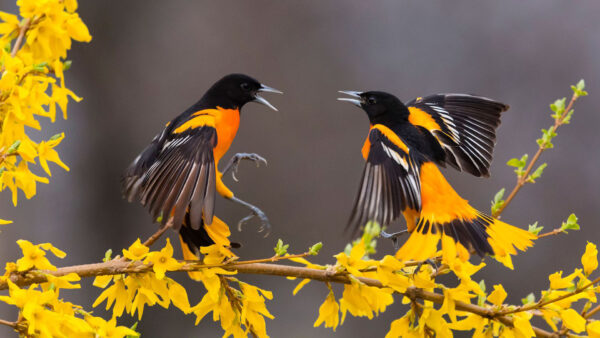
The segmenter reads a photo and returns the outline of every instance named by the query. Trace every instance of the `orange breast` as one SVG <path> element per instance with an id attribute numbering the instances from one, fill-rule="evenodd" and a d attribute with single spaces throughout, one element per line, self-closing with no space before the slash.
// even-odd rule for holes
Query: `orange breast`
<path id="1" fill-rule="evenodd" d="M 216 114 L 215 119 L 215 126 L 217 131 L 218 143 L 214 150 L 215 161 L 217 165 L 222 156 L 227 152 L 233 141 L 238 131 L 240 119 L 240 114 L 238 109 L 225 109 L 220 107 L 216 107 L 220 114 Z"/>

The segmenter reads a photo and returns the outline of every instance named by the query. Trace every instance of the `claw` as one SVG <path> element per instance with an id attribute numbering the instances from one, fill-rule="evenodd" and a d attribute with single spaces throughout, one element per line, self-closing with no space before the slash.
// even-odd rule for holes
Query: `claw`
<path id="1" fill-rule="evenodd" d="M 238 172 L 239 164 L 241 160 L 250 160 L 256 163 L 256 166 L 259 167 L 261 162 L 267 166 L 268 164 L 266 159 L 259 155 L 254 153 L 239 153 L 234 155 L 228 163 L 223 171 L 223 175 L 230 170 L 232 170 L 232 178 L 237 182 L 239 181 L 237 177 Z"/>
<path id="2" fill-rule="evenodd" d="M 388 233 L 382 230 L 380 233 L 381 237 L 385 238 L 386 239 L 391 239 L 395 250 L 399 250 L 400 247 L 399 238 L 403 235 L 408 233 L 408 230 L 404 230 L 399 232 L 392 233 Z"/>
<path id="3" fill-rule="evenodd" d="M 413 275 L 417 274 L 420 270 L 420 269 L 423 265 L 425 263 L 429 264 L 434 270 L 434 274 L 437 274 L 439 268 L 437 264 L 434 260 L 430 259 L 426 259 L 425 261 L 420 261 L 413 273 Z"/>
<path id="4" fill-rule="evenodd" d="M 231 200 L 245 206 L 251 210 L 251 214 L 241 219 L 238 223 L 238 231 L 242 231 L 242 225 L 254 217 L 259 217 L 261 225 L 258 232 L 265 232 L 265 238 L 270 234 L 271 226 L 269 221 L 266 215 L 263 211 L 256 207 L 250 204 L 235 197 L 232 197 Z"/>

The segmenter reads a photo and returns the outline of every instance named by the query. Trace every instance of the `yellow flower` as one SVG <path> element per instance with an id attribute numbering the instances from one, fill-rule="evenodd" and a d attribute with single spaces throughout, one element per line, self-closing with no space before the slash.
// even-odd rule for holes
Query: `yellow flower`
<path id="1" fill-rule="evenodd" d="M 191 306 L 190 306 L 186 290 L 183 286 L 172 280 L 169 280 L 168 285 L 168 296 L 172 303 L 182 311 L 186 314 L 191 313 Z"/>
<path id="2" fill-rule="evenodd" d="M 17 243 L 20 247 L 23 253 L 23 257 L 17 261 L 17 265 L 18 271 L 26 271 L 34 268 L 42 270 L 56 270 L 56 267 L 51 264 L 45 256 L 46 252 L 40 249 L 39 245 L 34 245 L 30 242 L 25 240 L 18 240 Z"/>
<path id="3" fill-rule="evenodd" d="M 70 273 L 59 277 L 48 274 L 46 275 L 48 282 L 41 285 L 46 290 L 50 289 L 51 284 L 55 289 L 77 289 L 81 288 L 80 284 L 71 284 L 71 282 L 76 282 L 81 280 L 78 274 L 74 273 Z"/>
<path id="4" fill-rule="evenodd" d="M 143 260 L 149 252 L 149 248 L 141 243 L 140 239 L 139 238 L 127 249 L 123 249 L 123 256 L 128 259 L 133 261 L 138 260 Z"/>
<path id="5" fill-rule="evenodd" d="M 326 328 L 331 328 L 335 331 L 339 324 L 339 306 L 332 291 L 330 291 L 327 297 L 320 307 L 319 310 L 319 316 L 315 322 L 313 327 L 318 327 L 324 322 Z"/>
<path id="6" fill-rule="evenodd" d="M 334 256 L 337 260 L 337 264 L 343 267 L 350 273 L 355 276 L 363 276 L 363 273 L 359 270 L 365 269 L 376 264 L 374 261 L 362 260 L 366 253 L 366 249 L 364 243 L 364 239 L 357 244 L 352 247 L 351 251 L 349 256 L 344 253 L 343 252 L 339 254 Z"/>
<path id="7" fill-rule="evenodd" d="M 494 285 L 494 289 L 487 298 L 488 301 L 497 306 L 501 306 L 506 298 L 507 297 L 507 293 L 506 292 L 501 284 L 497 284 L 499 285 Z"/>
<path id="8" fill-rule="evenodd" d="M 598 251 L 596 247 L 593 243 L 589 242 L 588 241 L 585 252 L 581 259 L 582 265 L 583 265 L 584 273 L 589 276 L 593 271 L 597 269 L 598 265 Z"/>
<path id="9" fill-rule="evenodd" d="M 588 334 L 590 338 L 600 338 L 600 321 L 594 320 L 596 321 L 591 321 L 587 326 L 587 334 Z"/>
<path id="10" fill-rule="evenodd" d="M 111 338 L 120 338 L 128 336 L 138 336 L 140 334 L 131 329 L 123 326 L 116 326 L 116 318 L 113 318 L 108 321 L 104 320 L 103 318 L 89 315 L 85 316 L 86 321 L 94 330 L 96 337 Z"/>
<path id="11" fill-rule="evenodd" d="M 562 275 L 563 271 L 561 271 L 554 273 L 549 276 L 550 286 L 550 288 L 555 290 L 558 289 L 564 289 L 573 286 L 573 280 L 577 275 L 577 270 L 573 273 L 568 276 L 563 278 Z"/>
<path id="12" fill-rule="evenodd" d="M 527 337 L 535 337 L 536 335 L 531 325 L 530 321 L 532 314 L 524 312 L 519 313 L 515 314 L 514 323 L 514 327 L 522 336 Z"/>
<path id="13" fill-rule="evenodd" d="M 377 276 L 383 285 L 391 288 L 398 292 L 403 293 L 411 284 L 409 278 L 399 273 L 404 266 L 404 264 L 392 256 L 386 255 L 379 263 L 377 267 Z"/>
<path id="14" fill-rule="evenodd" d="M 209 265 L 218 265 L 222 263 L 227 258 L 232 257 L 232 252 L 220 244 L 214 244 L 209 246 L 200 248 L 200 252 L 204 255 L 203 263 Z"/>
<path id="15" fill-rule="evenodd" d="M 114 284 L 109 287 L 102 292 L 95 301 L 92 306 L 95 307 L 102 303 L 106 298 L 106 310 L 109 310 L 114 302 L 113 313 L 113 317 L 120 317 L 123 313 L 126 307 L 130 306 L 132 300 L 130 294 L 128 292 L 123 279 L 121 278 L 115 278 Z"/>
<path id="16" fill-rule="evenodd" d="M 146 264 L 150 262 L 153 264 L 153 269 L 158 279 L 164 278 L 166 271 L 171 271 L 178 270 L 183 264 L 179 262 L 172 257 L 173 253 L 173 248 L 168 237 L 165 247 L 158 252 L 150 252 L 144 262 Z"/>
<path id="17" fill-rule="evenodd" d="M 51 177 L 51 173 L 47 162 L 50 161 L 55 163 L 64 169 L 64 170 L 69 171 L 69 167 L 65 165 L 60 158 L 58 154 L 53 148 L 57 146 L 64 138 L 64 132 L 58 138 L 51 140 L 47 142 L 43 141 L 38 145 L 37 151 L 40 164 L 46 173 Z"/>
<path id="18" fill-rule="evenodd" d="M 586 320 L 576 311 L 570 308 L 560 312 L 560 316 L 562 320 L 564 325 L 571 330 L 577 333 L 584 331 L 586 326 Z"/>
<path id="19" fill-rule="evenodd" d="M 13 223 L 14 222 L 10 220 L 6 220 L 0 219 L 0 225 L 4 225 Z"/>
<path id="20" fill-rule="evenodd" d="M 392 289 L 367 286 L 353 281 L 352 283 L 344 286 L 343 296 L 340 300 L 340 307 L 342 314 L 342 324 L 348 311 L 355 317 L 361 317 L 365 316 L 372 320 L 374 314 L 377 315 L 381 312 L 384 312 L 387 306 L 393 303 Z"/>

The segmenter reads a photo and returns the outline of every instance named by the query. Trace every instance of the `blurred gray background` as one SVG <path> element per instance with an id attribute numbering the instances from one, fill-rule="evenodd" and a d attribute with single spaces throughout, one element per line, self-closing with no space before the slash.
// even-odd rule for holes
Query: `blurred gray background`
<path id="1" fill-rule="evenodd" d="M 81 1 L 79 11 L 94 37 L 90 44 L 75 43 L 69 57 L 74 64 L 67 74 L 67 85 L 85 100 L 69 105 L 69 119 L 45 126 L 43 137 L 65 130 L 66 136 L 58 151 L 72 170 L 68 173 L 54 165 L 50 185 L 38 185 L 38 195 L 28 202 L 21 194 L 17 209 L 11 205 L 9 192 L 2 192 L 1 218 L 14 220 L 14 224 L 1 228 L 0 253 L 3 262 L 16 259 L 19 252 L 15 239 L 24 238 L 36 243 L 49 241 L 69 254 L 60 265 L 88 263 L 100 260 L 108 247 L 118 252 L 139 237 L 145 239 L 156 230 L 145 210 L 138 204 L 129 204 L 120 197 L 120 174 L 166 122 L 194 103 L 213 82 L 229 72 L 243 72 L 285 92 L 284 96 L 267 95 L 280 113 L 252 103 L 244 107 L 240 131 L 228 155 L 238 152 L 257 152 L 270 160 L 267 168 L 244 163 L 240 168 L 240 183 L 225 179 L 236 195 L 261 207 L 271 219 L 274 231 L 266 240 L 256 232 L 256 223 L 249 224 L 241 234 L 234 230 L 232 239 L 245 244 L 238 254 L 245 259 L 269 257 L 276 240 L 281 237 L 297 254 L 319 240 L 325 245 L 315 262 L 330 263 L 350 239 L 342 232 L 353 202 L 363 165 L 360 149 L 368 128 L 367 116 L 353 106 L 336 101 L 337 90 L 387 90 L 404 100 L 440 92 L 474 93 L 494 98 L 512 106 L 503 116 L 490 179 L 480 179 L 448 169 L 443 171 L 454 187 L 478 209 L 489 212 L 490 199 L 501 187 L 512 188 L 516 176 L 505 164 L 509 158 L 536 151 L 541 128 L 552 124 L 548 104 L 558 97 L 570 96 L 570 85 L 585 77 L 591 96 L 578 101 L 572 124 L 560 129 L 554 147 L 541 158 L 550 165 L 536 185 L 527 185 L 502 216 L 504 221 L 524 227 L 538 220 L 548 231 L 560 225 L 572 211 L 578 215 L 583 230 L 540 240 L 533 249 L 516 257 L 514 272 L 492 261 L 475 277 L 502 283 L 515 303 L 530 292 L 547 288 L 549 273 L 577 268 L 587 240 L 598 242 L 600 231 L 596 224 L 600 187 L 597 177 L 600 115 L 598 109 L 600 3 L 596 1 L 411 1 L 254 1 Z M 397 304 L 375 320 L 349 317 L 335 334 L 329 329 L 312 327 L 327 291 L 323 284 L 312 282 L 294 297 L 291 293 L 297 282 L 275 277 L 240 276 L 274 292 L 276 298 L 266 304 L 277 319 L 267 322 L 269 334 L 274 337 L 383 337 L 393 319 L 400 317 L 405 310 Z M 157 307 L 146 310 L 138 327 L 144 337 L 193 336 L 221 336 L 221 328 L 208 317 L 194 327 L 195 317 Z M 86 279 L 82 290 L 61 295 L 88 308 L 100 292 Z M 233 227 L 247 210 L 219 198 L 218 215 Z M 187 285 L 193 303 L 198 302 L 204 291 L 201 285 L 186 281 L 186 274 L 174 275 Z M 6 306 L 0 306 L 0 318 L 14 319 L 17 314 Z M 390 243 L 380 242 L 379 256 L 393 251 Z M 2 0 L 2 10 L 15 12 L 14 2 Z M 6 327 L 0 327 L 0 336 L 12 335 Z M 119 321 L 128 325 L 136 321 L 126 316 Z"/>

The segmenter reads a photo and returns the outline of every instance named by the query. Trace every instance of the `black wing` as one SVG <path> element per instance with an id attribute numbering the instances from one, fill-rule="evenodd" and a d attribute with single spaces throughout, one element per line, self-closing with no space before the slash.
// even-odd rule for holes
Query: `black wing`
<path id="1" fill-rule="evenodd" d="M 202 225 L 202 216 L 207 223 L 211 225 L 214 212 L 216 177 L 213 149 L 217 143 L 217 133 L 213 127 L 205 126 L 193 129 L 189 129 L 179 134 L 173 134 L 168 130 L 158 135 L 148 147 L 136 159 L 128 169 L 123 179 L 123 188 L 125 197 L 130 201 L 138 200 L 149 209 L 151 216 L 155 219 L 162 215 L 161 222 L 164 226 L 172 214 L 174 229 L 179 229 L 188 211 L 192 229 L 199 229 Z"/>
<path id="2" fill-rule="evenodd" d="M 422 161 L 419 154 L 408 153 L 392 142 L 377 128 L 373 128 L 369 135 L 370 148 L 363 174 L 359 192 L 354 205 L 348 226 L 355 233 L 369 221 L 375 221 L 382 225 L 386 225 L 397 219 L 405 209 L 421 210 L 421 197 L 419 172 Z"/>
<path id="3" fill-rule="evenodd" d="M 501 113 L 507 110 L 509 106 L 487 98 L 463 94 L 439 94 L 413 100 L 407 104 L 410 112 L 409 121 L 414 124 L 423 126 L 435 136 L 442 146 L 446 153 L 446 162 L 460 171 L 465 171 L 477 176 L 489 176 L 489 170 L 496 138 L 495 131 L 499 125 Z M 426 113 L 430 118 L 421 114 Z M 431 123 L 432 118 L 435 123 Z"/>

